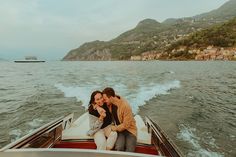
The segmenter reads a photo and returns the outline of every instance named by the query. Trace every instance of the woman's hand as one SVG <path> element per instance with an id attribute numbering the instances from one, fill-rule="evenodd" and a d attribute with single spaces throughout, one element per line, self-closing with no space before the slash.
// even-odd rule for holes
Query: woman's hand
<path id="1" fill-rule="evenodd" d="M 96 107 L 98 108 L 96 108 L 98 112 L 100 115 L 101 116 L 103 116 L 103 118 L 106 117 L 106 112 L 102 107 L 98 106 Z"/>
<path id="2" fill-rule="evenodd" d="M 100 116 L 99 119 L 101 121 L 103 121 L 104 117 L 105 116 Z"/>
<path id="3" fill-rule="evenodd" d="M 106 113 L 104 112 L 103 111 L 100 115 L 99 120 L 102 121 L 104 121 L 102 120 L 106 117 Z"/>

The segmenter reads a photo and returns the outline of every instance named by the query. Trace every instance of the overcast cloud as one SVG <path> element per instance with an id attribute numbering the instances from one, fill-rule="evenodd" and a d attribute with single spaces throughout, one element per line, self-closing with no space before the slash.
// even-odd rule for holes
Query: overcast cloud
<path id="1" fill-rule="evenodd" d="M 216 9 L 226 2 L 228 0 L 0 0 L 0 58 L 12 60 L 15 59 L 21 59 L 28 55 L 34 55 L 41 59 L 52 60 L 58 60 L 64 57 L 67 53 L 70 50 L 78 47 L 85 42 L 96 40 L 110 40 L 116 37 L 120 34 L 135 27 L 138 22 L 146 18 L 151 18 L 161 22 L 168 18 L 189 17 Z"/>

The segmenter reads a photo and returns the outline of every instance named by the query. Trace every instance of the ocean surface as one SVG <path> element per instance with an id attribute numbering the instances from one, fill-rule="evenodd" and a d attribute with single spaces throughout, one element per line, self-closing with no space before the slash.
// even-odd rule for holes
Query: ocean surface
<path id="1" fill-rule="evenodd" d="M 124 97 L 128 100 L 132 107 L 134 114 L 139 114 L 143 117 L 147 115 L 160 125 L 183 153 L 187 157 L 236 157 L 236 62 L 212 61 L 207 62 L 185 61 L 181 62 L 167 61 L 133 62 L 126 61 L 86 62 L 61 62 L 34 63 L 26 63 L 0 62 L 0 148 L 58 117 L 74 112 L 77 117 L 84 113 L 87 107 L 91 92 L 95 90 L 103 90 L 106 86 L 113 87 L 118 94 Z"/>

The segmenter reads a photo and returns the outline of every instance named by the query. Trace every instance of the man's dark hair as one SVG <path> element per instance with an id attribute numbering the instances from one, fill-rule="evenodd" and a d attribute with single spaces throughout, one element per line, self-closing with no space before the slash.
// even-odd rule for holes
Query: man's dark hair
<path id="1" fill-rule="evenodd" d="M 104 89 L 102 93 L 107 95 L 108 98 L 112 97 L 111 96 L 115 97 L 115 92 L 113 88 L 109 87 L 108 87 Z"/>

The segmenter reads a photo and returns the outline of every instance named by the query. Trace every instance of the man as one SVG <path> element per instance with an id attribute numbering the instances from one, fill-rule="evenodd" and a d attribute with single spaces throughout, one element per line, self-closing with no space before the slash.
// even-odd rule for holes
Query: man
<path id="1" fill-rule="evenodd" d="M 135 120 L 133 116 L 131 107 L 130 106 L 126 100 L 119 96 L 115 95 L 115 92 L 113 88 L 108 87 L 103 90 L 103 94 L 104 102 L 108 104 L 107 105 L 112 115 L 114 125 L 111 127 L 112 131 L 117 131 L 118 135 L 115 147 L 116 150 L 121 151 L 134 152 L 135 150 L 136 145 L 137 141 L 137 129 Z"/>

